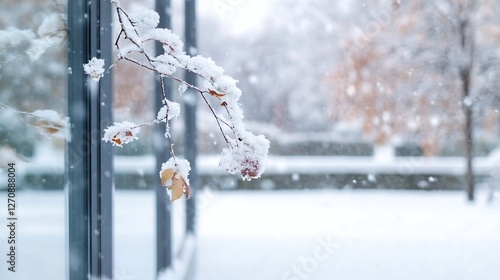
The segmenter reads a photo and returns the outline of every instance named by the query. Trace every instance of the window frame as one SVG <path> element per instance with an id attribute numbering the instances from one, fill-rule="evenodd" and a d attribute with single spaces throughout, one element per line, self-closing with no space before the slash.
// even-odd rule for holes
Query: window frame
<path id="1" fill-rule="evenodd" d="M 103 129 L 112 123 L 111 105 L 112 101 L 112 74 L 105 75 L 98 84 L 92 84 L 83 71 L 83 65 L 95 56 L 111 62 L 111 1 L 68 1 L 68 66 L 70 70 L 68 80 L 68 114 L 72 123 L 72 141 L 67 144 L 66 175 L 68 243 L 68 280 L 88 279 L 88 276 L 112 279 L 113 265 L 113 222 L 112 215 L 114 183 L 113 179 L 112 149 L 104 146 L 101 140 L 103 136 Z"/>
<path id="2" fill-rule="evenodd" d="M 72 123 L 72 141 L 68 143 L 66 150 L 66 161 L 65 184 L 67 204 L 67 278 L 73 280 L 113 278 L 113 207 L 114 177 L 112 148 L 102 142 L 104 128 L 112 124 L 112 69 L 108 70 L 98 83 L 91 81 L 84 73 L 82 66 L 94 56 L 112 62 L 112 1 L 68 1 L 68 114 Z M 186 134 L 186 157 L 192 164 L 191 178 L 192 198 L 186 204 L 186 234 L 181 251 L 175 258 L 187 263 L 183 279 L 193 278 L 193 269 L 196 248 L 190 244 L 195 231 L 196 155 L 196 103 L 186 105 L 186 128 L 193 133 Z M 156 276 L 172 266 L 172 232 L 170 203 L 158 176 L 155 176 L 156 216 Z M 186 28 L 186 50 L 196 47 L 195 0 L 185 0 L 185 23 L 192 28 Z M 155 9 L 160 12 L 160 28 L 170 28 L 170 0 L 156 0 Z M 164 145 L 155 145 L 156 163 L 157 171 L 167 159 L 169 146 L 163 140 Z M 155 94 L 155 109 L 163 106 L 160 94 Z M 193 85 L 196 81 L 196 76 L 186 74 L 185 79 Z M 156 127 L 155 134 L 164 135 L 160 127 Z M 171 96 L 169 83 L 167 93 Z M 161 91 L 157 83 L 156 92 Z M 163 50 L 157 46 L 157 53 Z"/>

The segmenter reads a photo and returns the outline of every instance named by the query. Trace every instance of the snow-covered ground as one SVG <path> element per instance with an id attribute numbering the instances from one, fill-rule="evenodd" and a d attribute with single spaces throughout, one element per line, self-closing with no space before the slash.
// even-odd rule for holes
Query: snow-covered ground
<path id="1" fill-rule="evenodd" d="M 217 193 L 210 205 L 201 213 L 199 233 L 199 259 L 198 280 L 209 279 L 323 279 L 383 280 L 418 279 L 500 279 L 500 201 L 487 205 L 481 196 L 475 204 L 465 203 L 463 192 L 375 191 L 345 191 L 317 191 L 251 192 Z"/>
<path id="2" fill-rule="evenodd" d="M 486 204 L 486 193 L 479 193 L 476 203 L 466 203 L 464 192 L 437 191 L 433 192 L 415 191 L 358 190 L 354 191 L 322 190 L 296 190 L 292 191 L 256 191 L 200 192 L 198 203 L 198 259 L 197 280 L 315 279 L 390 280 L 410 279 L 443 280 L 449 279 L 494 280 L 500 279 L 500 201 L 498 197 L 490 204 Z M 18 273 L 7 273 L 5 260 L 0 263 L 0 279 L 64 279 L 65 253 L 64 193 L 60 192 L 19 191 L 18 196 Z M 154 199 L 152 191 L 116 191 L 115 200 L 115 279 L 153 279 L 155 263 L 154 232 Z M 6 226 L 0 226 L 0 254 L 6 256 Z M 0 209 L 6 209 L 6 192 L 0 192 Z M 4 210 L 0 220 L 5 221 Z"/>

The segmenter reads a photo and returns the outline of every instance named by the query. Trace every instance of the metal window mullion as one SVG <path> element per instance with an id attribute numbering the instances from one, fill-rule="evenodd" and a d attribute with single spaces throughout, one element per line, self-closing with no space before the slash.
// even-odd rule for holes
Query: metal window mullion
<path id="1" fill-rule="evenodd" d="M 172 240 L 171 217 L 171 212 L 169 199 L 165 189 L 161 184 L 159 176 L 154 176 L 154 185 L 156 201 L 156 274 L 158 277 L 160 273 L 172 264 Z M 156 170 L 160 170 L 162 163 L 167 161 L 169 156 L 169 145 L 164 136 L 165 128 L 158 124 L 154 129 L 154 135 L 156 162 Z M 156 0 L 156 10 L 160 16 L 159 28 L 171 28 L 170 0 Z M 157 113 L 163 106 L 161 88 L 159 78 L 156 74 L 156 85 L 154 97 L 154 102 Z M 172 94 L 171 87 L 171 79 L 164 79 L 165 92 L 166 98 L 171 99 Z M 156 44 L 156 54 L 159 55 L 165 53 L 162 44 Z"/>
<path id="2" fill-rule="evenodd" d="M 69 83 L 68 112 L 73 126 L 72 131 L 72 141 L 68 144 L 67 161 L 68 238 L 68 279 L 86 279 L 90 276 L 99 279 L 104 277 L 112 279 L 112 192 L 113 188 L 112 155 L 111 148 L 103 146 L 101 141 L 103 128 L 111 123 L 112 94 L 111 77 L 109 72 L 97 85 L 87 79 L 83 72 L 83 65 L 93 56 L 102 58 L 109 64 L 111 57 L 111 1 L 92 1 L 68 1 L 68 64 L 70 68 Z"/>
<path id="3" fill-rule="evenodd" d="M 85 111 L 87 104 L 86 94 L 87 90 L 82 66 L 85 61 L 87 49 L 85 42 L 87 30 L 85 22 L 86 2 L 68 0 L 68 68 L 69 72 L 68 81 L 68 114 L 72 123 L 72 141 L 68 144 L 66 162 L 67 166 L 66 177 L 67 204 L 68 248 L 68 267 L 67 278 L 72 280 L 85 279 L 90 267 L 88 255 L 88 250 L 90 242 L 88 227 L 88 201 L 89 191 L 87 177 L 88 171 L 84 160 L 88 152 L 85 139 L 87 128 L 87 115 Z"/>
<path id="4" fill-rule="evenodd" d="M 197 156 L 197 146 L 196 142 L 197 134 L 197 127 L 196 122 L 198 94 L 193 90 L 189 90 L 183 95 L 191 95 L 187 98 L 184 98 L 185 114 L 185 140 L 185 156 L 191 165 L 190 179 L 191 189 L 191 199 L 187 200 L 186 205 L 186 233 L 195 233 L 196 196 L 197 190 L 197 166 L 196 162 Z M 196 0 L 185 0 L 185 22 L 184 26 L 185 36 L 185 46 L 186 52 L 190 55 L 196 55 L 197 42 L 196 37 Z M 196 85 L 197 81 L 197 75 L 191 72 L 185 72 L 185 81 L 190 84 Z"/>
<path id="5" fill-rule="evenodd" d="M 91 118 L 91 134 L 98 135 L 97 141 L 92 143 L 91 164 L 92 187 L 91 192 L 91 227 L 90 231 L 91 241 L 91 275 L 102 278 L 104 277 L 112 279 L 113 265 L 112 235 L 113 221 L 112 217 L 113 203 L 113 181 L 112 148 L 101 141 L 104 135 L 103 130 L 112 123 L 112 73 L 107 73 L 100 81 L 96 92 L 91 94 L 90 110 Z M 98 57 L 105 60 L 109 66 L 112 59 L 111 1 L 92 1 L 90 17 L 90 41 L 91 45 L 90 52 L 90 57 Z"/>

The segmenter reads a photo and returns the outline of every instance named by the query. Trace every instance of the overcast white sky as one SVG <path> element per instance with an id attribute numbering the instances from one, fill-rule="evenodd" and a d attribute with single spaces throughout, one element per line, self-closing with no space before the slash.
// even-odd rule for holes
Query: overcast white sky
<path id="1" fill-rule="evenodd" d="M 270 10 L 273 0 L 254 0 L 250 1 L 246 0 L 205 0 L 201 1 L 198 1 L 198 9 L 200 16 L 208 16 L 212 17 L 222 24 L 227 27 L 227 31 L 237 33 L 246 32 L 262 25 L 262 19 Z"/>

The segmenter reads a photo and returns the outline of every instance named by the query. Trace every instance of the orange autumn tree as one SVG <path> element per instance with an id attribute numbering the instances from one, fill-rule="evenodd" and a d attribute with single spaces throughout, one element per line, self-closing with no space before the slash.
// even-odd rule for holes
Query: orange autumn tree
<path id="1" fill-rule="evenodd" d="M 492 123 L 491 111 L 494 107 L 492 100 L 498 100 L 498 86 L 499 62 L 496 58 L 497 48 L 494 43 L 498 34 L 492 32 L 495 20 L 492 11 L 499 10 L 499 5 L 494 1 L 445 0 L 435 1 L 423 0 L 403 3 L 399 1 L 378 1 L 388 7 L 383 21 L 366 21 L 363 28 L 356 28 L 343 43 L 345 58 L 340 68 L 332 72 L 330 80 L 334 86 L 333 95 L 334 105 L 344 109 L 332 117 L 338 119 L 345 110 L 351 113 L 346 117 L 362 122 L 365 134 L 380 143 L 398 135 L 419 142 L 427 155 L 437 154 L 440 148 L 454 138 L 462 138 L 464 153 L 467 159 L 467 180 L 469 199 L 473 199 L 473 181 L 472 164 L 474 140 L 473 133 L 474 127 L 486 127 L 482 122 Z"/>
<path id="2" fill-rule="evenodd" d="M 386 17 L 384 21 L 372 21 L 365 24 L 363 29 L 357 27 L 353 28 L 352 35 L 342 42 L 344 57 L 340 67 L 336 68 L 329 77 L 334 87 L 331 104 L 343 110 L 332 110 L 334 120 L 345 118 L 362 122 L 363 133 L 381 145 L 396 136 L 401 135 L 408 140 L 419 142 L 426 155 L 438 154 L 446 135 L 460 131 L 464 118 L 461 109 L 462 98 L 460 80 L 449 76 L 453 74 L 447 68 L 446 54 L 451 51 L 443 47 L 453 34 L 440 28 L 432 30 L 429 26 L 446 26 L 446 22 L 442 23 L 442 15 L 429 12 L 429 3 L 422 1 L 403 5 L 395 1 L 387 6 L 386 13 L 391 17 Z"/>

